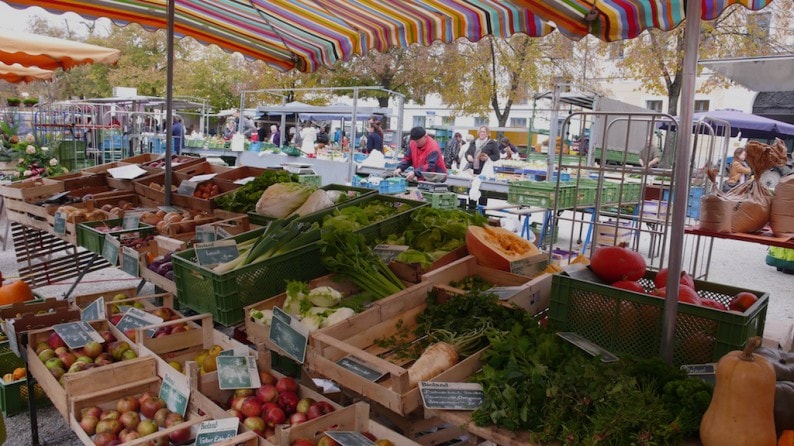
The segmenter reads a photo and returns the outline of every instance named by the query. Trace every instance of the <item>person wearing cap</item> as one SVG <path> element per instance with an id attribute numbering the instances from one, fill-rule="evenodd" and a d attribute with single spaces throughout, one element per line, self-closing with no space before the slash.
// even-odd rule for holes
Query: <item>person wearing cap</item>
<path id="1" fill-rule="evenodd" d="M 444 150 L 444 159 L 445 165 L 449 168 L 451 168 L 458 163 L 459 154 L 462 144 L 462 136 L 460 132 L 456 132 L 452 138 L 448 142 Z"/>
<path id="2" fill-rule="evenodd" d="M 417 177 L 422 178 L 422 172 L 431 172 L 446 173 L 447 170 L 441 150 L 438 144 L 433 138 L 428 135 L 423 127 L 418 126 L 410 129 L 410 140 L 408 150 L 399 165 L 394 171 L 394 175 L 399 175 L 409 167 L 413 166 L 414 170 L 406 175 L 406 179 L 410 181 Z"/>

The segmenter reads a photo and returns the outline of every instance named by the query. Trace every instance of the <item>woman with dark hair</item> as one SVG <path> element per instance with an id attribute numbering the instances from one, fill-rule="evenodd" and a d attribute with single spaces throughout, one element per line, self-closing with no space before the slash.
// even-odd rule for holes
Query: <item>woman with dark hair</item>
<path id="1" fill-rule="evenodd" d="M 363 153 L 369 154 L 374 150 L 376 150 L 383 152 L 383 146 L 382 129 L 379 133 L 379 125 L 375 122 L 370 121 L 367 128 L 366 146 Z"/>

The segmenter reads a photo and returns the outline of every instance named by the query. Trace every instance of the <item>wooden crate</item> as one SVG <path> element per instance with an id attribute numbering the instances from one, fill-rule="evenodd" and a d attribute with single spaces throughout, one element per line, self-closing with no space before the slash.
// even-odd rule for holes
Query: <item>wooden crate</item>
<path id="1" fill-rule="evenodd" d="M 176 181 L 177 184 L 182 181 L 193 177 L 197 175 L 216 174 L 221 174 L 232 170 L 232 167 L 214 165 L 205 160 L 201 159 L 201 161 L 196 163 L 192 163 L 174 172 Z"/>
<path id="2" fill-rule="evenodd" d="M 245 307 L 243 309 L 245 317 L 245 323 L 246 333 L 250 342 L 257 344 L 263 344 L 268 350 L 277 350 L 277 347 L 270 342 L 269 337 L 269 328 L 255 322 L 248 316 L 251 310 L 271 310 L 275 307 L 283 308 L 286 298 L 286 293 L 282 293 L 275 296 Z M 346 297 L 360 292 L 361 290 L 355 285 L 347 281 L 336 282 L 333 275 L 326 275 L 308 282 L 310 289 L 328 285 L 341 293 Z M 311 337 L 308 343 L 313 344 Z"/>
<path id="3" fill-rule="evenodd" d="M 471 419 L 471 411 L 461 411 L 433 410 L 427 412 L 453 425 L 458 426 L 472 435 L 483 440 L 486 440 L 501 446 L 525 446 L 534 444 L 531 440 L 531 434 L 524 431 L 514 432 L 494 426 L 477 426 Z"/>
<path id="4" fill-rule="evenodd" d="M 46 342 L 49 335 L 54 332 L 51 327 L 45 329 L 33 330 L 28 333 L 28 342 L 26 350 L 28 361 L 28 368 L 31 374 L 41 386 L 60 414 L 68 421 L 70 401 L 74 397 L 102 390 L 115 383 L 114 377 L 122 376 L 125 380 L 133 381 L 153 376 L 156 370 L 156 358 L 143 356 L 133 359 L 93 368 L 83 371 L 64 375 L 62 379 L 63 385 L 58 382 L 35 353 L 35 347 L 40 342 Z M 106 320 L 88 322 L 98 331 L 108 330 L 120 341 L 126 341 L 130 344 L 130 348 L 140 353 L 140 349 Z"/>
<path id="5" fill-rule="evenodd" d="M 161 275 L 156 273 L 148 268 L 149 263 L 157 257 L 162 256 L 168 253 L 185 249 L 187 244 L 183 241 L 159 235 L 150 242 L 147 251 L 147 255 L 141 256 L 141 264 L 139 270 L 142 278 L 169 293 L 176 295 L 176 286 L 174 282 Z"/>
<path id="6" fill-rule="evenodd" d="M 371 405 L 371 418 L 409 439 L 424 446 L 434 446 L 440 444 L 452 444 L 453 440 L 456 446 L 461 446 L 465 444 L 475 444 L 465 430 L 458 424 L 450 423 L 422 408 L 407 416 L 401 416 L 374 402 Z"/>
<path id="7" fill-rule="evenodd" d="M 159 376 L 164 377 L 166 372 L 172 372 L 175 370 L 167 362 L 175 361 L 183 364 L 194 359 L 198 353 L 215 345 L 219 346 L 224 350 L 233 349 L 243 351 L 250 350 L 247 346 L 224 334 L 214 329 L 213 321 L 211 314 L 201 314 L 188 317 L 166 321 L 160 324 L 138 329 L 136 335 L 138 346 L 144 354 L 154 355 L 157 360 L 157 370 Z M 195 328 L 185 332 L 176 333 L 157 338 L 151 338 L 146 336 L 143 331 L 150 328 L 155 328 L 186 323 Z M 198 387 L 199 391 L 203 391 L 203 381 L 213 379 L 217 383 L 217 371 L 201 374 L 201 382 Z M 214 378 L 209 377 L 214 374 Z"/>
<path id="8" fill-rule="evenodd" d="M 173 312 L 176 318 L 181 318 L 185 316 L 174 309 L 175 296 L 170 293 L 162 293 L 147 295 L 137 295 L 136 288 L 131 288 L 131 293 L 125 292 L 128 290 L 116 290 L 103 293 L 94 293 L 75 296 L 74 302 L 79 308 L 83 308 L 101 296 L 105 296 L 105 315 L 115 324 L 114 316 L 120 316 L 122 313 L 118 310 L 118 305 L 124 305 L 131 306 L 136 302 L 142 304 L 142 311 L 150 312 L 162 308 L 168 308 Z M 128 297 L 122 301 L 115 301 L 111 299 L 118 294 L 123 294 Z"/>
<path id="9" fill-rule="evenodd" d="M 319 418 L 305 422 L 297 426 L 285 427 L 277 427 L 273 443 L 277 446 L 290 446 L 292 442 L 298 439 L 308 439 L 316 442 L 322 437 L 325 431 L 346 431 L 369 432 L 379 440 L 384 439 L 390 440 L 395 446 L 420 446 L 420 444 L 401 435 L 370 419 L 370 406 L 364 402 L 359 402 L 335 411 Z"/>
<path id="10" fill-rule="evenodd" d="M 272 171 L 275 169 L 249 166 L 239 166 L 231 168 L 225 172 L 219 173 L 215 176 L 215 180 L 232 183 L 241 180 L 252 177 L 257 177 L 267 171 Z"/>
<path id="11" fill-rule="evenodd" d="M 165 204 L 165 191 L 151 186 L 154 184 L 164 187 L 165 177 L 165 173 L 156 173 L 138 178 L 132 181 L 134 191 L 138 194 L 160 205 Z M 176 193 L 178 184 L 172 179 L 171 205 L 189 209 L 188 197 Z"/>
<path id="12" fill-rule="evenodd" d="M 252 431 L 246 431 L 226 440 L 221 442 L 215 443 L 215 446 L 255 446 L 260 445 L 260 441 L 263 441 L 259 435 Z"/>
<path id="13" fill-rule="evenodd" d="M 471 276 L 477 275 L 487 282 L 499 287 L 517 287 L 517 293 L 503 302 L 507 304 L 513 304 L 524 309 L 534 315 L 547 309 L 549 305 L 551 294 L 551 275 L 544 273 L 534 278 L 530 278 L 483 266 L 479 264 L 474 256 L 468 256 L 424 275 L 423 280 L 436 284 L 443 288 L 449 288 L 462 294 L 463 290 L 456 289 L 450 284 Z"/>
<path id="14" fill-rule="evenodd" d="M 374 344 L 375 339 L 393 337 L 398 331 L 396 326 L 400 320 L 409 331 L 415 327 L 417 316 L 424 311 L 428 294 L 435 286 L 429 282 L 424 282 L 375 303 L 367 310 L 335 326 L 322 329 L 312 334 L 314 348 L 307 353 L 306 366 L 312 373 L 317 373 L 366 398 L 376 402 L 401 415 L 411 414 L 421 406 L 421 398 L 417 387 L 410 387 L 407 365 L 403 360 L 393 362 L 379 357 L 386 350 Z M 479 359 L 485 348 L 465 359 L 433 379 L 442 382 L 456 382 L 465 381 L 481 367 Z M 351 355 L 378 371 L 386 374 L 378 383 L 370 381 L 338 365 L 336 361 Z"/>
<path id="15" fill-rule="evenodd" d="M 181 155 L 172 155 L 172 172 L 182 171 L 188 169 L 197 164 L 204 163 L 206 158 Z M 159 156 L 154 160 L 146 161 L 139 164 L 141 168 L 151 173 L 163 173 L 165 169 L 163 162 L 165 156 Z"/>
<path id="16" fill-rule="evenodd" d="M 467 256 L 469 251 L 465 245 L 454 250 L 443 256 L 434 262 L 426 269 L 422 268 L 421 264 L 412 264 L 396 261 L 390 262 L 388 266 L 395 274 L 399 278 L 404 281 L 412 283 L 418 283 L 422 281 L 422 276 L 427 273 L 438 269 Z"/>
<path id="17" fill-rule="evenodd" d="M 137 294 L 136 286 L 129 286 L 131 287 L 126 287 L 91 293 L 78 294 L 74 295 L 71 299 L 78 308 L 84 308 L 95 300 L 100 297 L 105 297 L 106 304 L 112 300 L 115 295 L 119 294 L 123 294 L 130 298 L 134 298 Z M 111 313 L 105 313 L 108 315 Z"/>
<path id="18" fill-rule="evenodd" d="M 24 348 L 22 341 L 22 335 L 30 331 L 49 327 L 56 324 L 77 321 L 81 318 L 80 311 L 69 302 L 51 297 L 40 300 L 22 302 L 0 307 L 0 319 L 3 332 L 9 336 L 15 333 L 15 342 L 9 345 L 17 356 L 21 356 L 21 352 Z"/>
<path id="19" fill-rule="evenodd" d="M 81 428 L 77 415 L 85 408 L 98 406 L 104 409 L 110 409 L 115 408 L 116 402 L 121 398 L 127 396 L 138 396 L 145 392 L 151 392 L 158 393 L 161 385 L 161 380 L 154 376 L 145 377 L 135 381 L 126 380 L 124 376 L 110 377 L 113 384 L 102 390 L 88 394 L 80 395 L 72 399 L 68 421 L 69 425 L 84 445 L 95 446 L 93 439 Z M 167 436 L 173 432 L 187 428 L 191 429 L 191 438 L 195 438 L 198 426 L 201 422 L 209 420 L 209 416 L 199 414 L 199 410 L 193 402 L 193 398 L 190 398 L 184 422 L 167 428 L 161 428 L 154 433 L 123 444 L 128 445 L 170 444 Z"/>
<path id="20" fill-rule="evenodd" d="M 0 193 L 4 198 L 22 200 L 33 197 L 48 196 L 64 191 L 64 184 L 61 182 L 46 178 L 35 178 L 12 183 L 8 185 L 4 185 L 0 186 Z"/>
<path id="21" fill-rule="evenodd" d="M 51 180 L 63 183 L 64 191 L 74 191 L 86 188 L 104 187 L 108 187 L 105 175 L 98 175 L 92 172 L 82 171 L 75 172 L 48 178 Z"/>

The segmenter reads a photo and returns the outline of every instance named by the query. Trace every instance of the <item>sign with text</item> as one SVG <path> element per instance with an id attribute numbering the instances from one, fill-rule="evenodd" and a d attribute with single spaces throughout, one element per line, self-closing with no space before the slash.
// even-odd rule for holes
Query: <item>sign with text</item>
<path id="1" fill-rule="evenodd" d="M 54 325 L 53 329 L 63 340 L 70 349 L 75 349 L 80 348 L 93 341 L 103 343 L 104 339 L 91 325 L 84 321 L 76 321 L 67 323 Z"/>
<path id="2" fill-rule="evenodd" d="M 102 251 L 102 255 L 111 265 L 115 267 L 118 263 L 119 253 L 121 247 L 120 245 L 120 241 L 116 239 L 116 238 L 109 234 L 105 234 L 105 237 Z"/>
<path id="3" fill-rule="evenodd" d="M 717 384 L 716 383 L 716 363 L 704 363 L 706 364 L 683 365 L 682 364 L 681 369 L 687 372 L 690 377 L 699 378 L 713 385 Z"/>
<path id="4" fill-rule="evenodd" d="M 86 321 L 98 320 L 106 318 L 105 312 L 105 308 L 104 297 L 100 296 L 99 298 L 93 301 L 87 306 L 81 310 L 81 320 Z"/>
<path id="5" fill-rule="evenodd" d="M 122 226 L 123 230 L 128 230 L 135 229 L 139 228 L 141 213 L 139 212 L 126 212 L 122 220 Z"/>
<path id="6" fill-rule="evenodd" d="M 269 333 L 269 340 L 275 344 L 282 352 L 299 363 L 304 363 L 308 339 L 308 329 L 296 319 L 287 322 L 281 317 L 277 315 L 274 308 L 274 317 L 272 318 Z"/>
<path id="7" fill-rule="evenodd" d="M 177 194 L 182 195 L 189 196 L 193 196 L 193 195 L 199 184 L 196 182 L 189 180 L 183 180 L 179 185 L 177 190 Z"/>
<path id="8" fill-rule="evenodd" d="M 222 226 L 216 226 L 216 239 L 219 240 L 230 238 L 234 235 L 228 231 L 225 227 L 221 225 Z"/>
<path id="9" fill-rule="evenodd" d="M 325 432 L 326 435 L 338 443 L 342 446 L 375 446 L 374 442 L 360 432 L 352 431 L 334 431 L 330 430 Z"/>
<path id="10" fill-rule="evenodd" d="M 239 424 L 239 419 L 235 417 L 231 418 L 227 418 L 207 421 L 200 423 L 194 446 L 211 446 L 231 438 L 237 435 Z"/>
<path id="11" fill-rule="evenodd" d="M 128 330 L 134 330 L 141 327 L 160 324 L 163 323 L 163 319 L 152 314 L 133 307 L 128 307 L 116 326 L 120 331 L 124 332 Z M 149 329 L 145 331 L 149 337 L 153 337 L 155 333 L 155 329 Z"/>
<path id="12" fill-rule="evenodd" d="M 429 409 L 448 410 L 475 410 L 480 407 L 484 399 L 484 393 L 481 385 L 476 383 L 456 383 L 436 382 L 420 381 L 419 386 L 420 393 L 425 408 Z"/>
<path id="13" fill-rule="evenodd" d="M 214 226 L 210 225 L 201 225 L 196 227 L 196 232 L 195 239 L 200 243 L 208 243 L 216 241 L 216 234 Z"/>
<path id="14" fill-rule="evenodd" d="M 410 248 L 406 245 L 394 245 L 380 244 L 375 246 L 373 250 L 376 255 L 387 265 L 391 262 L 401 253 Z"/>
<path id="15" fill-rule="evenodd" d="M 197 258 L 199 265 L 206 267 L 223 263 L 233 260 L 239 256 L 236 241 L 232 240 L 222 240 L 210 243 L 198 243 L 194 245 Z"/>
<path id="16" fill-rule="evenodd" d="M 140 266 L 139 253 L 134 249 L 126 246 L 122 248 L 121 261 L 121 269 L 126 273 L 132 276 L 137 277 L 139 276 L 139 268 Z"/>
<path id="17" fill-rule="evenodd" d="M 166 371 L 158 396 L 165 402 L 168 409 L 183 416 L 185 415 L 188 405 L 190 393 L 190 388 L 188 384 L 186 376 L 182 375 L 177 372 Z"/>
<path id="18" fill-rule="evenodd" d="M 255 358 L 252 356 L 219 356 L 216 357 L 219 386 L 220 389 L 259 388 L 261 384 Z"/>
<path id="19" fill-rule="evenodd" d="M 358 375 L 372 382 L 376 382 L 382 378 L 386 373 L 374 369 L 367 365 L 359 359 L 353 356 L 348 356 L 338 360 L 336 363 L 345 369 Z"/>
<path id="20" fill-rule="evenodd" d="M 62 211 L 57 211 L 54 216 L 53 230 L 55 234 L 64 235 L 66 232 L 66 222 L 67 214 Z"/>
<path id="21" fill-rule="evenodd" d="M 539 254 L 534 256 L 519 260 L 510 262 L 510 272 L 514 274 L 523 275 L 529 277 L 535 277 L 547 267 L 548 259 L 546 254 Z"/>

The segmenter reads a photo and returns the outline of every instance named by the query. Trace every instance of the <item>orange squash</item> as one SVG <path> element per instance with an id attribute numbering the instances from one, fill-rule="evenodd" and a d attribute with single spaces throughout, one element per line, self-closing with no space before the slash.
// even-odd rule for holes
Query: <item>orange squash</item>
<path id="1" fill-rule="evenodd" d="M 23 281 L 19 280 L 0 286 L 0 305 L 6 305 L 35 299 L 34 296 L 28 285 Z M 0 283 L 2 283 L 2 276 L 0 276 Z"/>
<path id="2" fill-rule="evenodd" d="M 711 402 L 701 421 L 700 430 L 700 439 L 704 446 L 776 446 L 777 438 L 774 420 L 774 402 L 776 387 L 776 375 L 773 367 L 764 357 L 752 352 L 761 344 L 760 337 L 752 337 L 747 343 L 742 351 L 731 351 L 719 360 L 716 370 L 716 383 Z"/>
<path id="3" fill-rule="evenodd" d="M 781 435 L 778 441 L 778 446 L 794 446 L 794 430 L 785 430 Z"/>
<path id="4" fill-rule="evenodd" d="M 482 265 L 492 268 L 510 272 L 510 263 L 528 258 L 540 253 L 539 249 L 532 243 L 510 231 L 500 227 L 482 226 L 469 226 L 466 235 L 466 242 L 468 250 L 478 261 Z"/>

